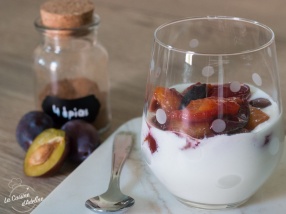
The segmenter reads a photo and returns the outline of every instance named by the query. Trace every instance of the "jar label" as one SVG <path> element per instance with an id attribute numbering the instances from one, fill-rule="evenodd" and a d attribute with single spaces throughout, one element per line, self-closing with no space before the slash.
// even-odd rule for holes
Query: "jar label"
<path id="1" fill-rule="evenodd" d="M 65 123 L 70 120 L 80 119 L 91 123 L 94 122 L 99 112 L 100 107 L 100 103 L 97 98 L 93 95 L 88 96 L 76 99 L 63 99 L 53 96 L 48 96 L 43 100 L 42 107 L 43 111 L 52 117 L 56 125 L 59 126 L 63 125 Z"/>

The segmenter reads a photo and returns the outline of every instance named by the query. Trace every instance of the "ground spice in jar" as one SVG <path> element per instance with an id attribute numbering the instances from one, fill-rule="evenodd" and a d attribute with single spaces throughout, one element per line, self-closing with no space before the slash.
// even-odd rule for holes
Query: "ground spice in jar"
<path id="1" fill-rule="evenodd" d="M 38 107 L 42 109 L 47 112 L 51 112 L 50 113 L 56 123 L 59 123 L 55 125 L 59 126 L 71 119 L 82 119 L 92 123 L 96 128 L 100 129 L 105 127 L 109 122 L 108 106 L 106 106 L 107 93 L 99 90 L 98 85 L 94 82 L 86 78 L 82 77 L 77 77 L 79 78 L 69 79 L 65 78 L 65 79 L 54 82 L 47 84 L 44 88 L 38 95 Z M 78 101 L 83 102 L 84 99 L 87 99 L 87 102 L 91 102 L 90 104 L 95 100 L 96 100 L 94 105 L 91 105 L 93 109 L 89 109 L 89 113 L 93 111 L 93 116 L 90 120 L 86 114 L 79 115 L 80 108 L 75 110 L 74 106 L 79 106 L 74 104 Z M 69 112 L 70 110 L 72 115 L 67 115 L 65 118 L 64 112 Z M 50 104 L 50 101 L 54 105 L 54 109 Z"/>

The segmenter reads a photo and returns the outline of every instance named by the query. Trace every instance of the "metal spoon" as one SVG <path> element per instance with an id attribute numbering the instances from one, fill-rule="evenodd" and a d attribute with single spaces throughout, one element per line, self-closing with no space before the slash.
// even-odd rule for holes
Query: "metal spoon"
<path id="1" fill-rule="evenodd" d="M 113 149 L 112 172 L 110 181 L 109 186 L 106 192 L 101 195 L 93 197 L 87 200 L 85 204 L 87 208 L 91 209 L 92 211 L 104 213 L 102 212 L 112 212 L 121 211 L 130 207 L 134 205 L 135 201 L 132 197 L 123 194 L 120 189 L 120 176 L 124 163 L 128 156 L 131 150 L 133 141 L 133 135 L 130 133 L 124 133 L 124 132 L 116 135 L 114 140 Z"/>

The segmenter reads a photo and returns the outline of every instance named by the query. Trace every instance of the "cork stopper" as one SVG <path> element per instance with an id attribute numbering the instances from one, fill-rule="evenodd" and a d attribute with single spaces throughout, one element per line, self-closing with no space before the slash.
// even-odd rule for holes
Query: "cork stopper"
<path id="1" fill-rule="evenodd" d="M 50 0 L 42 4 L 40 11 L 42 22 L 44 26 L 52 28 L 62 28 L 66 29 L 71 28 L 77 28 L 84 25 L 91 23 L 93 19 L 94 3 L 90 0 Z"/>

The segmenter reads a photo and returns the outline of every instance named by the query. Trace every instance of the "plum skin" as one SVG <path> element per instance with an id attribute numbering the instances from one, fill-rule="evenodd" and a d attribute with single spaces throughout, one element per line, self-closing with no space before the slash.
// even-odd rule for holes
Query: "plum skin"
<path id="1" fill-rule="evenodd" d="M 68 155 L 70 160 L 75 163 L 80 163 L 84 161 L 101 143 L 100 137 L 95 127 L 89 123 L 82 120 L 72 120 L 67 122 L 60 128 L 66 132 L 67 138 L 69 141 L 70 150 Z"/>
<path id="2" fill-rule="evenodd" d="M 22 116 L 16 128 L 16 138 L 19 145 L 26 151 L 27 151 L 30 146 L 35 138 L 42 132 L 47 129 L 53 127 L 53 122 L 52 118 L 48 115 L 41 111 L 30 111 Z"/>

